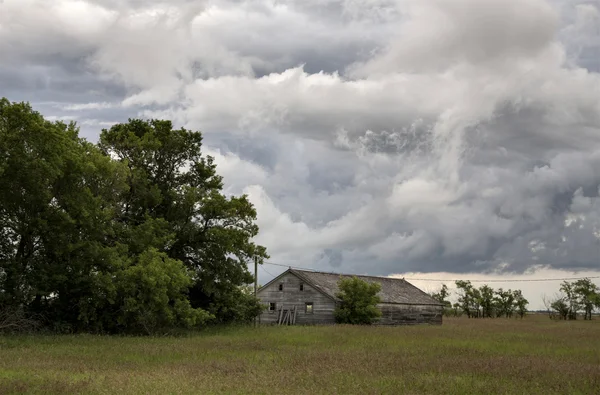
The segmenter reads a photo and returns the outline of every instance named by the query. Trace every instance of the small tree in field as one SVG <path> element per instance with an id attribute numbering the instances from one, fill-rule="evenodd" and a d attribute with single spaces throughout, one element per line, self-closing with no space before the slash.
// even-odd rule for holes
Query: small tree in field
<path id="1" fill-rule="evenodd" d="M 568 310 L 567 319 L 572 320 L 577 320 L 577 313 L 582 307 L 580 303 L 579 296 L 577 292 L 575 284 L 567 281 L 563 281 L 560 287 L 560 291 L 566 295 L 565 301 L 568 306 Z"/>
<path id="2" fill-rule="evenodd" d="M 592 320 L 592 314 L 594 307 L 600 304 L 598 290 L 599 292 L 599 287 L 595 284 L 588 278 L 584 278 L 577 281 L 573 283 L 574 291 L 577 295 L 579 299 L 579 305 L 581 305 L 584 311 L 584 320 Z"/>
<path id="3" fill-rule="evenodd" d="M 455 282 L 455 284 L 459 291 L 459 296 L 458 301 L 459 307 L 463 313 L 467 314 L 468 318 L 475 317 L 474 304 L 474 296 L 473 287 L 470 281 L 459 280 Z"/>
<path id="4" fill-rule="evenodd" d="M 495 296 L 494 300 L 498 317 L 504 316 L 507 318 L 511 318 L 514 312 L 515 308 L 515 295 L 512 290 L 509 289 L 505 291 L 501 288 L 495 291 L 496 296 Z"/>
<path id="5" fill-rule="evenodd" d="M 356 277 L 350 278 L 342 278 L 338 283 L 339 291 L 336 295 L 341 301 L 340 305 L 336 308 L 335 314 L 336 322 L 348 324 L 361 324 L 366 325 L 374 323 L 382 314 L 377 305 L 381 300 L 377 295 L 381 288 L 380 284 L 367 282 Z"/>
<path id="6" fill-rule="evenodd" d="M 513 290 L 514 299 L 513 304 L 514 302 L 514 308 L 519 316 L 521 318 L 522 318 L 526 315 L 527 311 L 527 306 L 529 303 L 525 297 L 523 295 L 521 290 L 515 290 L 514 292 Z"/>
<path id="7" fill-rule="evenodd" d="M 570 314 L 569 316 L 570 310 L 569 305 L 567 302 L 566 298 L 562 297 L 557 297 L 555 300 L 551 301 L 550 307 L 556 312 L 559 318 L 565 320 L 569 319 Z"/>
<path id="8" fill-rule="evenodd" d="M 495 315 L 494 296 L 494 289 L 486 284 L 479 288 L 480 303 L 482 310 L 481 316 L 484 318 L 491 318 Z"/>
<path id="9" fill-rule="evenodd" d="M 453 314 L 452 308 L 452 304 L 447 298 L 449 297 L 450 293 L 446 284 L 443 284 L 441 288 L 438 292 L 434 292 L 430 294 L 432 298 L 444 305 L 443 315 L 449 315 Z"/>

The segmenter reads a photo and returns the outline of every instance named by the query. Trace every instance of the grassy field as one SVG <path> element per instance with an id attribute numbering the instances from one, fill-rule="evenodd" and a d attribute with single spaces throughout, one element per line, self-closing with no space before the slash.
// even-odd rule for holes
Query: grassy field
<path id="1" fill-rule="evenodd" d="M 183 338 L 151 338 L 82 336 L 38 336 L 0 337 L 0 394 L 44 393 L 137 394 L 208 394 L 212 393 L 285 394 L 469 394 L 600 394 L 600 321 L 554 322 L 543 316 L 532 316 L 522 320 L 486 320 L 446 319 L 443 326 L 435 327 L 285 327 L 241 328 L 207 332 Z"/>

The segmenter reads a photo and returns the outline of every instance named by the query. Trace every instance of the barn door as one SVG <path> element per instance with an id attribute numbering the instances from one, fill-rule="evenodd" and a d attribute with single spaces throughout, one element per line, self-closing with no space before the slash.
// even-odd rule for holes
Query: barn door
<path id="1" fill-rule="evenodd" d="M 297 311 L 296 306 L 293 306 L 290 310 L 290 308 L 286 309 L 283 305 L 279 308 L 278 317 L 277 321 L 278 325 L 293 325 L 296 323 L 296 319 Z"/>

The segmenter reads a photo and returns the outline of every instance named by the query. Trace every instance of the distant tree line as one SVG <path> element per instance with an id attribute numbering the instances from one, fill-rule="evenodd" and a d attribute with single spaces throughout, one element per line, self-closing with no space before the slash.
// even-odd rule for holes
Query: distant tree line
<path id="1" fill-rule="evenodd" d="M 36 327 L 59 332 L 136 333 L 153 333 L 171 328 L 189 328 L 214 323 L 249 322 L 261 311 L 261 305 L 247 286 L 254 280 L 246 265 L 255 259 L 261 262 L 267 257 L 265 248 L 252 242 L 258 231 L 255 209 L 245 196 L 227 196 L 222 193 L 223 184 L 212 158 L 201 154 L 202 134 L 184 129 L 174 129 L 170 121 L 133 119 L 102 131 L 97 145 L 80 138 L 75 123 L 50 122 L 26 103 L 12 103 L 3 98 L 0 104 L 0 330 L 17 330 Z"/>
<path id="2" fill-rule="evenodd" d="M 545 306 L 551 318 L 566 320 L 576 320 L 579 313 L 583 313 L 584 320 L 591 320 L 594 309 L 600 309 L 600 288 L 588 278 L 584 278 L 573 282 L 563 281 L 560 286 L 560 292 L 551 298 L 543 298 Z"/>
<path id="3" fill-rule="evenodd" d="M 472 285 L 470 281 L 459 280 L 455 282 L 457 290 L 457 302 L 451 303 L 449 299 L 451 294 L 448 288 L 444 283 L 439 291 L 429 294 L 436 300 L 444 304 L 444 315 L 451 316 L 465 315 L 470 318 L 488 318 L 503 317 L 510 318 L 514 316 L 522 318 L 526 315 L 529 302 L 524 297 L 521 290 L 514 290 L 494 289 L 487 285 L 477 288 Z M 564 281 L 560 287 L 560 293 L 549 299 L 544 297 L 544 303 L 551 318 L 575 320 L 578 313 L 583 313 L 584 320 L 591 320 L 594 309 L 600 309 L 600 288 L 587 277 L 573 282 Z"/>
<path id="4" fill-rule="evenodd" d="M 504 317 L 509 318 L 516 316 L 522 318 L 526 315 L 528 302 L 522 294 L 521 290 L 505 290 L 501 288 L 495 290 L 488 285 L 484 285 L 478 288 L 474 287 L 470 281 L 458 280 L 456 283 L 458 300 L 453 304 L 448 300 L 450 293 L 445 283 L 440 290 L 431 294 L 433 298 L 444 304 L 444 315 L 455 316 L 465 315 L 470 318 L 493 318 Z"/>

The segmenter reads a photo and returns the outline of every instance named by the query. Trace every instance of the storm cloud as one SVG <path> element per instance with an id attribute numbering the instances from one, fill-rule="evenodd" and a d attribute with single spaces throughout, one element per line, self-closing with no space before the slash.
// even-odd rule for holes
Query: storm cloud
<path id="1" fill-rule="evenodd" d="M 536 0 L 420 0 L 220 1 L 0 0 L 0 93 L 12 100 L 28 100 L 48 117 L 78 120 L 84 135 L 94 141 L 102 128 L 131 117 L 161 117 L 205 133 L 205 151 L 215 157 L 229 193 L 246 193 L 256 206 L 261 233 L 257 241 L 267 246 L 272 262 L 330 270 L 379 274 L 410 272 L 482 273 L 523 272 L 534 269 L 597 270 L 600 265 L 600 3 L 596 1 Z"/>

